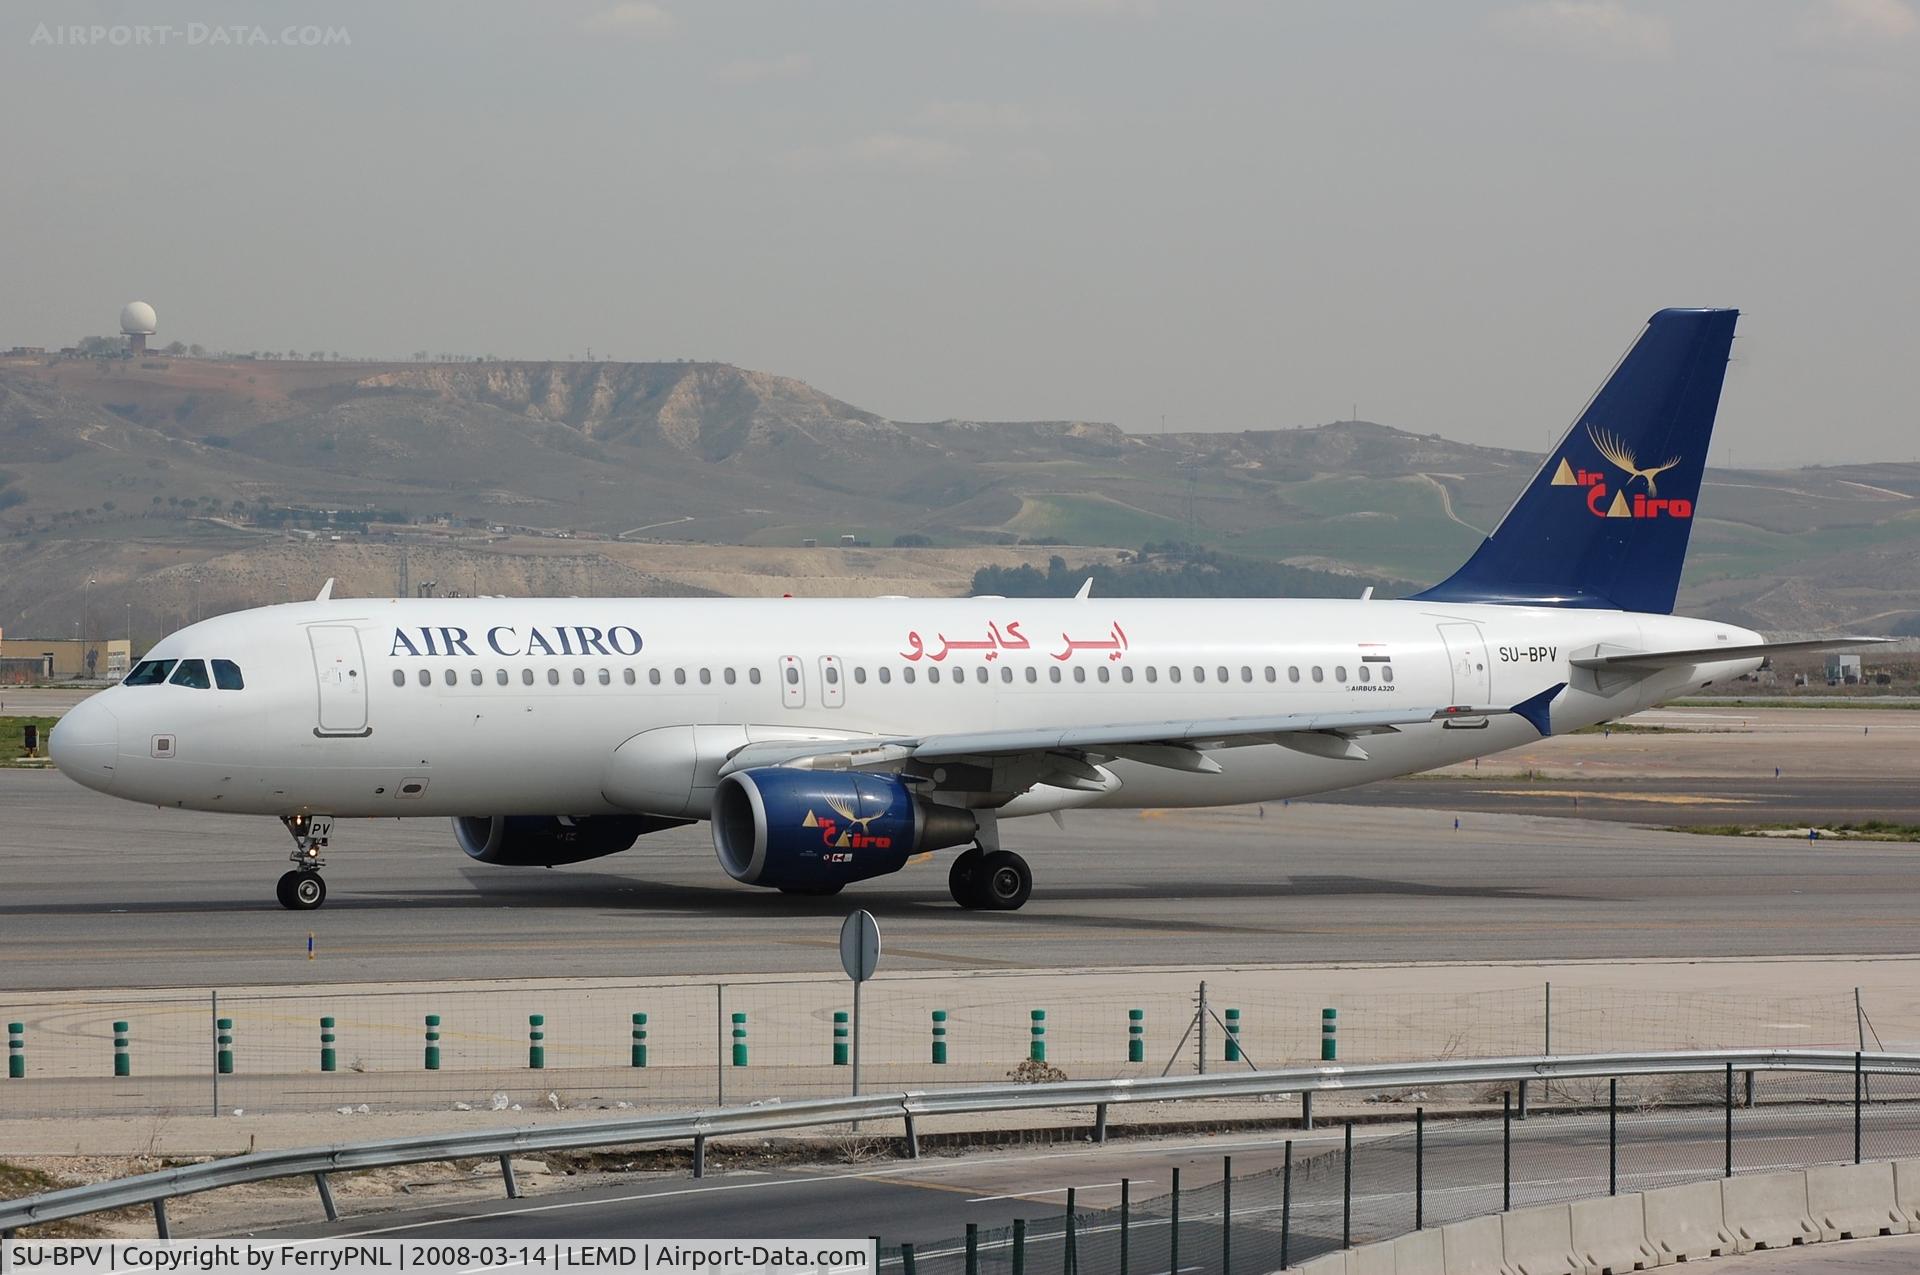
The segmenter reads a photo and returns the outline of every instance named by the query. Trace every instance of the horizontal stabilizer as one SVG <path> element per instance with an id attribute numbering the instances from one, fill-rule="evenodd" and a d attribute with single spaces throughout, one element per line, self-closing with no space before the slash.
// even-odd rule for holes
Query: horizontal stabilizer
<path id="1" fill-rule="evenodd" d="M 1812 640 L 1736 645 L 1649 652 L 1626 652 L 1571 659 L 1572 667 L 1593 670 L 1635 669 L 1656 670 L 1792 653 L 1838 650 L 1892 641 L 1888 638 L 1854 636 Z"/>

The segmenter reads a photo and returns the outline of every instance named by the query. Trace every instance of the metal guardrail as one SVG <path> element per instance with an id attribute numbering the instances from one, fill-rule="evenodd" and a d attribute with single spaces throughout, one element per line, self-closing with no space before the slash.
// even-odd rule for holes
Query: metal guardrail
<path id="1" fill-rule="evenodd" d="M 1296 1095 L 1348 1090 L 1700 1073 L 1776 1071 L 1843 1073 L 1882 1068 L 1920 1069 L 1920 1055 L 1796 1049 L 1742 1049 L 1526 1057 L 1430 1062 L 1339 1065 L 1181 1077 L 1001 1084 L 931 1091 L 907 1091 L 507 1129 L 431 1134 L 333 1146 L 258 1152 L 0 1202 L 0 1236 L 24 1226 L 118 1208 L 152 1205 L 160 1237 L 169 1235 L 164 1202 L 175 1197 L 283 1177 L 312 1176 L 329 1221 L 338 1220 L 327 1176 L 332 1173 L 472 1157 L 498 1157 L 508 1197 L 519 1196 L 510 1160 L 513 1154 L 691 1140 L 695 1176 L 703 1175 L 707 1139 L 867 1121 L 902 1120 L 910 1156 L 918 1156 L 916 1121 L 922 1117 L 1081 1107 L 1095 1110 L 1095 1137 L 1104 1138 L 1107 1108 L 1115 1104 Z"/>

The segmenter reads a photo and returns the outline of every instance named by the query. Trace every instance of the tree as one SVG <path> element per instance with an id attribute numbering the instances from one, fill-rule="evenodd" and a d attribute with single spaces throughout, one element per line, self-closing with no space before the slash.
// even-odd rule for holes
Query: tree
<path id="1" fill-rule="evenodd" d="M 188 353 L 194 358 L 205 357 L 206 351 L 202 345 L 196 343 L 189 346 Z"/>
<path id="2" fill-rule="evenodd" d="M 164 347 L 163 352 L 172 356 L 179 356 L 185 352 L 187 348 L 182 342 L 175 340 Z"/>

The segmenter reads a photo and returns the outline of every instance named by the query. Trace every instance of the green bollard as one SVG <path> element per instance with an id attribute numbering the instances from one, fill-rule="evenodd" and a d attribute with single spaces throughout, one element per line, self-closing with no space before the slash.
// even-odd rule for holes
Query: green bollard
<path id="1" fill-rule="evenodd" d="M 1030 1061 L 1041 1062 L 1046 1061 L 1045 1023 L 1046 1013 L 1045 1009 L 1035 1009 L 1030 1011 Z"/>
<path id="2" fill-rule="evenodd" d="M 1128 1011 L 1128 1061 L 1132 1063 L 1145 1062 L 1144 1010 L 1136 1008 Z"/>
<path id="3" fill-rule="evenodd" d="M 8 1025 L 8 1078 L 13 1079 L 25 1078 L 26 1074 L 26 1064 L 24 1038 L 24 1023 L 11 1021 Z"/>
<path id="4" fill-rule="evenodd" d="M 948 1062 L 947 1033 L 947 1010 L 934 1010 L 931 1015 L 932 1019 L 932 1032 L 931 1063 L 937 1065 L 944 1065 Z"/>
<path id="5" fill-rule="evenodd" d="M 544 1031 L 544 1015 L 534 1014 L 529 1016 L 529 1069 L 544 1069 L 545 1062 Z"/>
<path id="6" fill-rule="evenodd" d="M 746 1012 L 735 1012 L 731 1014 L 732 1030 L 732 1065 L 736 1067 L 748 1067 L 747 1018 Z"/>
<path id="7" fill-rule="evenodd" d="M 636 1012 L 631 1017 L 632 1026 L 631 1067 L 644 1069 L 647 1065 L 647 1029 L 648 1015 L 644 1012 Z"/>
<path id="8" fill-rule="evenodd" d="M 439 1070 L 441 1066 L 441 1016 L 436 1014 L 425 1015 L 425 1038 L 423 1070 Z"/>
<path id="9" fill-rule="evenodd" d="M 849 1066 L 849 1014 L 845 1011 L 835 1011 L 833 1017 L 833 1066 Z"/>
<path id="10" fill-rule="evenodd" d="M 320 1021 L 320 1069 L 324 1072 L 334 1072 L 337 1068 L 337 1060 L 335 1028 L 335 1019 L 331 1017 L 322 1017 Z"/>
<path id="11" fill-rule="evenodd" d="M 117 1021 L 113 1023 L 114 1043 L 113 1073 L 115 1077 L 127 1077 L 131 1075 L 129 1032 L 129 1024 L 124 1021 Z"/>
<path id="12" fill-rule="evenodd" d="M 217 1072 L 222 1075 L 233 1074 L 234 1068 L 233 1035 L 233 1019 L 220 1017 L 217 1021 Z"/>
<path id="13" fill-rule="evenodd" d="M 1337 1009 L 1329 1007 L 1322 1010 L 1321 1038 L 1321 1061 L 1337 1061 Z"/>
<path id="14" fill-rule="evenodd" d="M 1239 1041 L 1241 1027 L 1240 1012 L 1237 1008 L 1227 1008 L 1225 1012 L 1225 1061 L 1232 1062 L 1240 1061 L 1242 1056 Z"/>

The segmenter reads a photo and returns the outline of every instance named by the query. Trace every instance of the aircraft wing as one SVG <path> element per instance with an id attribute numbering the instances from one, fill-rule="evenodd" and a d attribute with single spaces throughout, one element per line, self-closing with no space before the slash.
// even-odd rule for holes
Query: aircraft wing
<path id="1" fill-rule="evenodd" d="M 1276 743 L 1327 756 L 1365 758 L 1353 741 L 1366 735 L 1396 732 L 1401 727 L 1447 720 L 1510 714 L 1522 715 L 1544 735 L 1549 733 L 1548 704 L 1565 686 L 1558 684 L 1518 705 L 1498 708 L 1456 706 L 1262 715 L 951 733 L 921 736 L 878 736 L 829 741 L 785 741 L 750 744 L 735 752 L 719 770 L 721 775 L 764 766 L 797 765 L 838 769 L 895 769 L 909 762 L 937 763 L 1064 755 L 1117 757 L 1202 774 L 1220 770 L 1201 750 Z"/>
<path id="2" fill-rule="evenodd" d="M 1778 654 L 1836 650 L 1883 643 L 1893 639 L 1875 637 L 1853 636 L 1848 637 L 1646 652 L 1625 652 L 1574 658 L 1569 662 L 1573 667 L 1594 670 L 1612 670 L 1621 669 L 1654 670 Z"/>

